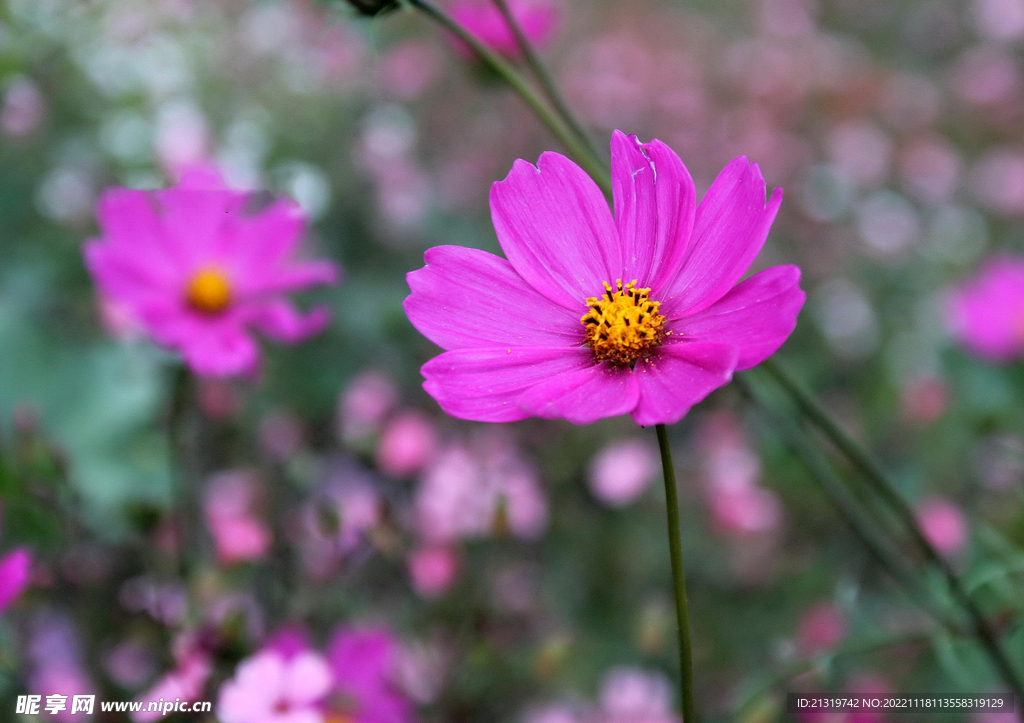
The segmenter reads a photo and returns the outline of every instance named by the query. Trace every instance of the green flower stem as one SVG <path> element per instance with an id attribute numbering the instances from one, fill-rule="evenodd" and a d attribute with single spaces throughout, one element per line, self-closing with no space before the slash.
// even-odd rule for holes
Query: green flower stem
<path id="1" fill-rule="evenodd" d="M 954 569 L 926 538 L 920 528 L 913 510 L 898 492 L 881 467 L 858 441 L 844 431 L 828 414 L 811 394 L 807 392 L 785 368 L 772 358 L 761 364 L 794 401 L 801 413 L 823 433 L 849 460 L 862 474 L 874 490 L 889 506 L 906 528 L 911 537 L 929 562 L 939 569 L 946 581 L 952 596 L 971 619 L 977 636 L 1000 674 L 1019 700 L 1024 700 L 1024 681 L 1004 651 L 997 634 L 966 590 Z"/>
<path id="2" fill-rule="evenodd" d="M 868 551 L 896 582 L 903 586 L 908 594 L 938 622 L 951 630 L 959 632 L 959 627 L 935 601 L 922 583 L 916 571 L 860 502 L 849 490 L 826 456 L 810 442 L 805 431 L 785 415 L 776 413 L 764 397 L 745 376 L 734 376 L 734 382 L 744 395 L 762 410 L 773 431 L 779 434 L 786 445 L 800 461 Z"/>
<path id="3" fill-rule="evenodd" d="M 579 120 L 573 113 L 549 70 L 542 61 L 509 7 L 507 0 L 493 0 L 513 33 L 525 60 L 540 84 L 550 102 L 568 127 L 585 146 L 591 156 L 607 169 L 607 164 L 603 162 L 601 153 Z"/>
<path id="4" fill-rule="evenodd" d="M 193 466 L 190 462 L 190 442 L 187 438 L 188 410 L 193 385 L 191 374 L 183 364 L 175 370 L 170 391 L 170 403 L 167 421 L 167 431 L 169 443 L 170 469 L 177 541 L 178 571 L 183 580 L 188 579 L 191 569 L 198 532 L 196 525 L 200 516 L 192 487 Z"/>
<path id="5" fill-rule="evenodd" d="M 869 653 L 897 646 L 927 643 L 931 637 L 929 632 L 914 632 L 905 634 L 854 641 L 829 652 L 792 663 L 777 674 L 770 677 L 747 694 L 737 708 L 731 719 L 737 721 L 747 720 L 757 702 L 767 693 L 783 685 L 793 678 L 809 671 L 826 667 L 836 658 Z"/>
<path id="6" fill-rule="evenodd" d="M 678 638 L 681 672 L 680 688 L 683 719 L 686 723 L 696 723 L 697 719 L 696 715 L 693 691 L 694 687 L 692 655 L 688 608 L 680 531 L 680 521 L 677 488 L 666 426 L 660 423 L 656 428 L 662 462 L 666 494 L 668 532 L 678 629 Z"/>
<path id="7" fill-rule="evenodd" d="M 548 105 L 510 64 L 488 48 L 446 13 L 427 0 L 407 0 L 408 4 L 423 13 L 469 46 L 481 61 L 504 80 L 524 101 L 601 188 L 607 197 L 611 194 L 610 176 L 600 160 L 590 152 L 585 141 L 581 140 Z"/>

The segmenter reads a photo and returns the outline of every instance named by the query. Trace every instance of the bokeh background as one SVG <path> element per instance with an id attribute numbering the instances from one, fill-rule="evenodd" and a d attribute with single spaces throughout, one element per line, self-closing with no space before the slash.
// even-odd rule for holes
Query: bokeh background
<path id="1" fill-rule="evenodd" d="M 295 0 L 3 0 L 0 11 L 0 550 L 28 546 L 33 558 L 31 586 L 0 619 L 0 705 L 12 712 L 17 694 L 95 692 L 107 700 L 136 699 L 181 664 L 183 646 L 213 662 L 196 698 L 212 701 L 237 664 L 282 629 L 303 630 L 315 648 L 338 626 L 383 629 L 394 643 L 392 683 L 423 722 L 485 721 L 655 723 L 672 720 L 677 669 L 664 507 L 654 433 L 621 418 L 585 427 L 537 420 L 493 427 L 449 419 L 420 388 L 419 366 L 437 352 L 404 317 L 405 279 L 430 245 L 455 244 L 498 251 L 486 204 L 489 187 L 519 159 L 560 148 L 517 98 L 415 11 L 361 19 L 344 3 Z M 725 162 L 744 153 L 787 195 L 758 266 L 800 264 L 809 300 L 781 358 L 845 426 L 877 451 L 932 538 L 999 626 L 1018 665 L 1024 666 L 1024 587 L 1024 374 L 1019 363 L 993 364 L 960 348 L 945 319 L 948 293 L 996 254 L 1021 252 L 1024 205 L 1024 0 L 559 0 L 556 31 L 540 50 L 576 110 L 603 147 L 614 128 L 664 140 L 681 155 L 703 193 Z M 760 410 L 727 386 L 671 430 L 680 479 L 700 706 L 711 716 L 747 721 L 788 720 L 781 695 L 785 690 L 960 694 L 999 689 L 999 681 L 972 641 L 935 627 L 865 551 Z M 232 187 L 294 197 L 310 219 L 306 251 L 341 263 L 344 281 L 307 297 L 332 307 L 329 330 L 301 346 L 267 348 L 258 379 L 194 382 L 187 418 L 195 453 L 182 463 L 201 507 L 203 560 L 184 580 L 173 569 L 174 470 L 167 426 L 178 361 L 149 342 L 120 310 L 100 300 L 82 261 L 82 243 L 96 235 L 95 201 L 106 187 L 162 188 L 195 163 L 215 163 Z M 888 637 L 900 644 L 830 658 L 828 651 Z M 772 395 L 769 378 L 746 375 Z"/>

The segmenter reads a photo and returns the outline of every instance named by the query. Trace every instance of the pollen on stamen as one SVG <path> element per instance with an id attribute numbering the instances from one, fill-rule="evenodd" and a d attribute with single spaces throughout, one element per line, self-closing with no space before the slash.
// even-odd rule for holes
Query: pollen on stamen
<path id="1" fill-rule="evenodd" d="M 230 282 L 225 273 L 216 268 L 209 267 L 201 270 L 192 277 L 186 289 L 186 299 L 189 305 L 196 310 L 208 314 L 216 314 L 227 308 L 231 302 L 233 293 Z"/>
<path id="2" fill-rule="evenodd" d="M 604 296 L 585 299 L 590 311 L 580 319 L 586 331 L 586 344 L 592 351 L 596 360 L 624 366 L 633 364 L 662 342 L 667 333 L 664 329 L 665 318 L 660 312 L 660 302 L 649 300 L 650 289 L 636 289 L 636 279 L 624 285 L 620 279 L 613 285 L 604 281 Z"/>

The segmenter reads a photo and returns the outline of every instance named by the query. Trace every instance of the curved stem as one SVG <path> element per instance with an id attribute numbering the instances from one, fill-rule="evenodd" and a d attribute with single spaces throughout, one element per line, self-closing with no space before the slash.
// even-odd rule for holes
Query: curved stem
<path id="1" fill-rule="evenodd" d="M 591 156 L 605 165 L 601 152 L 581 123 L 573 113 L 554 79 L 530 42 L 518 21 L 512 12 L 507 0 L 493 0 L 512 32 L 527 64 L 531 69 L 552 105 L 572 132 L 585 144 Z"/>
<path id="2" fill-rule="evenodd" d="M 761 364 L 793 399 L 799 409 L 850 461 L 862 474 L 874 490 L 890 507 L 906 528 L 911 537 L 929 562 L 938 568 L 945 579 L 953 597 L 971 619 L 977 636 L 1000 674 L 1018 698 L 1024 700 L 1024 682 L 1003 649 L 997 634 L 967 591 L 953 568 L 925 537 L 910 506 L 902 497 L 881 467 L 858 441 L 844 431 L 829 415 L 811 394 L 806 391 L 786 369 L 772 358 Z"/>
<path id="3" fill-rule="evenodd" d="M 680 522 L 678 498 L 675 476 L 666 426 L 660 423 L 656 428 L 661 456 L 666 493 L 668 533 L 678 628 L 678 638 L 681 672 L 681 701 L 683 720 L 687 723 L 697 723 L 693 692 L 693 669 L 688 608 L 680 531 Z"/>
<path id="4" fill-rule="evenodd" d="M 612 193 L 609 174 L 577 136 L 547 104 L 512 66 L 487 47 L 446 13 L 427 0 L 408 0 L 409 4 L 452 33 L 473 50 L 477 57 L 515 90 L 530 108 L 558 139 L 602 189 L 607 197 Z"/>

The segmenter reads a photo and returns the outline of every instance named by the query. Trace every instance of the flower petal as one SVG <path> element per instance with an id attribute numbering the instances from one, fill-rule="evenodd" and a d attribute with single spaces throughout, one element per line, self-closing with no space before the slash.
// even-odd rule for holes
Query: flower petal
<path id="1" fill-rule="evenodd" d="M 516 403 L 522 393 L 534 385 L 555 375 L 568 373 L 592 365 L 591 353 L 588 348 L 542 347 L 510 347 L 452 350 L 436 357 L 423 366 L 424 388 L 440 405 L 445 412 L 457 418 L 485 422 L 505 422 L 521 420 L 531 415 Z"/>
<path id="2" fill-rule="evenodd" d="M 28 586 L 30 580 L 31 554 L 25 548 L 18 548 L 5 556 L 0 562 L 0 613 L 4 610 L 19 597 Z"/>
<path id="3" fill-rule="evenodd" d="M 673 335 L 679 335 L 684 341 L 725 343 L 736 347 L 738 353 L 737 370 L 744 370 L 758 365 L 778 350 L 795 328 L 797 317 L 807 295 L 799 288 L 800 270 L 797 266 L 776 266 L 761 272 L 741 282 L 717 302 L 701 312 L 668 324 Z"/>
<path id="4" fill-rule="evenodd" d="M 575 424 L 590 424 L 604 418 L 619 416 L 629 413 L 635 408 L 639 400 L 639 386 L 635 375 L 629 368 L 616 368 L 606 364 L 594 364 L 568 372 L 550 376 L 532 387 L 518 398 L 519 406 L 534 416 L 552 419 L 561 418 Z M 589 350 L 584 350 L 587 357 L 591 356 Z"/>
<path id="5" fill-rule="evenodd" d="M 111 188 L 103 193 L 97 205 L 97 219 L 103 235 L 102 242 L 104 246 L 128 250 L 136 257 L 158 260 L 163 272 L 182 274 L 190 270 L 195 258 L 192 248 L 182 239 L 168 236 L 164 231 L 150 192 L 123 188 Z"/>
<path id="6" fill-rule="evenodd" d="M 600 295 L 604 281 L 614 282 L 622 268 L 621 250 L 611 212 L 598 186 L 581 168 L 560 154 L 548 152 L 541 155 L 537 167 L 518 159 L 506 179 L 493 185 L 490 194 L 492 218 L 497 236 L 505 255 L 522 278 L 536 290 L 551 300 L 575 312 L 585 313 L 585 298 Z"/>
<path id="7" fill-rule="evenodd" d="M 328 261 L 319 260 L 292 263 L 287 266 L 274 269 L 266 269 L 254 274 L 235 279 L 236 289 L 239 295 L 257 295 L 295 291 L 316 285 L 334 284 L 339 280 L 341 273 L 337 265 Z"/>
<path id="8" fill-rule="evenodd" d="M 762 248 L 782 200 L 782 189 L 776 189 L 765 205 L 765 183 L 757 164 L 750 164 L 745 157 L 739 157 L 724 168 L 697 207 L 692 239 L 678 275 L 668 283 L 659 296 L 663 303 L 662 312 L 671 317 L 700 311 L 721 298 L 738 282 Z"/>
<path id="9" fill-rule="evenodd" d="M 728 344 L 704 342 L 684 342 L 660 347 L 656 355 L 637 364 L 634 371 L 640 386 L 640 401 L 631 416 L 639 425 L 672 424 L 683 418 L 692 406 L 702 400 L 714 390 L 730 381 L 737 359 L 736 349 Z"/>
<path id="10" fill-rule="evenodd" d="M 450 246 L 430 248 L 425 254 L 426 266 L 406 275 L 412 293 L 403 304 L 411 323 L 425 336 L 443 349 L 494 347 L 499 345 L 536 346 L 579 345 L 584 337 L 579 315 L 551 302 L 526 283 L 505 259 L 480 250 Z"/>
<path id="11" fill-rule="evenodd" d="M 256 214 L 239 218 L 230 238 L 232 264 L 237 264 L 243 272 L 271 268 L 284 261 L 294 252 L 302 239 L 306 224 L 306 219 L 297 203 L 282 199 L 274 202 Z"/>
<path id="12" fill-rule="evenodd" d="M 285 679 L 283 687 L 284 698 L 294 705 L 312 704 L 324 698 L 332 687 L 333 679 L 331 671 L 325 658 L 318 653 L 311 651 L 303 651 L 286 664 L 284 673 Z"/>
<path id="13" fill-rule="evenodd" d="M 185 338 L 179 348 L 187 364 L 200 376 L 224 377 L 249 374 L 256 370 L 259 360 L 259 349 L 252 337 L 239 327 L 227 324 L 196 325 L 194 331 Z"/>
<path id="14" fill-rule="evenodd" d="M 283 299 L 277 299 L 257 306 L 250 313 L 250 319 L 253 326 L 266 336 L 281 343 L 294 344 L 299 342 L 323 331 L 330 324 L 330 313 L 326 306 L 315 307 L 307 314 L 303 314 L 296 309 L 294 305 Z"/>
<path id="15" fill-rule="evenodd" d="M 642 145 L 635 135 L 627 136 L 620 131 L 614 131 L 611 145 L 613 195 L 617 228 L 623 251 L 623 280 L 637 279 L 640 287 L 658 289 L 678 272 L 692 233 L 696 204 L 696 195 L 693 180 L 679 157 L 663 143 L 657 140 Z"/>
<path id="16" fill-rule="evenodd" d="M 179 187 L 156 192 L 156 197 L 163 210 L 163 222 L 167 243 L 181 249 L 183 254 L 189 258 L 195 266 L 221 259 L 228 250 L 225 245 L 231 236 L 246 198 L 246 194 L 233 191 L 183 189 Z"/>

